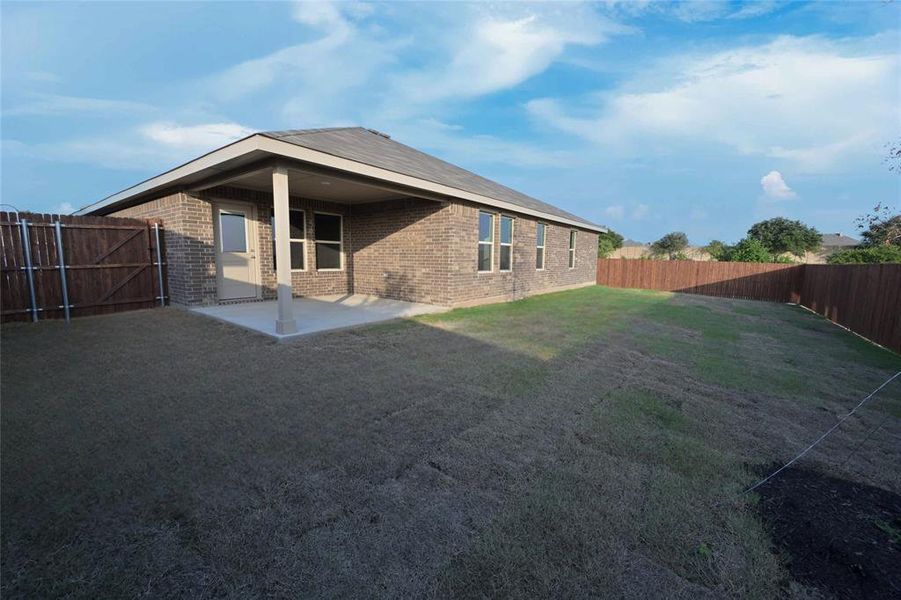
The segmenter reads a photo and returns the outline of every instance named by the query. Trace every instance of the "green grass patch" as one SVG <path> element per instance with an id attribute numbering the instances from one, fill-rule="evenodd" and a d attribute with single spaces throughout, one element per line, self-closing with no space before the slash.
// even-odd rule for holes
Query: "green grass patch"
<path id="1" fill-rule="evenodd" d="M 514 302 L 459 309 L 444 313 L 417 317 L 418 322 L 442 328 L 546 360 L 552 359 L 608 332 L 619 331 L 629 326 L 628 316 L 642 314 L 654 307 L 666 303 L 672 294 L 639 290 L 611 290 L 597 285 L 570 291 L 534 296 Z"/>

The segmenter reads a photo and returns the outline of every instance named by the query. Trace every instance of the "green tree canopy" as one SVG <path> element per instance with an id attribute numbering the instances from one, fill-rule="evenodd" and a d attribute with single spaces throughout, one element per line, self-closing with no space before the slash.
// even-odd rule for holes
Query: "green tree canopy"
<path id="1" fill-rule="evenodd" d="M 725 255 L 729 249 L 729 246 L 720 240 L 713 240 L 703 248 L 711 257 L 713 260 L 720 261 L 724 260 Z"/>
<path id="2" fill-rule="evenodd" d="M 672 232 L 665 235 L 651 245 L 651 251 L 653 255 L 658 256 L 666 255 L 669 259 L 675 259 L 682 255 L 682 251 L 688 246 L 688 240 L 686 234 L 682 232 Z"/>
<path id="3" fill-rule="evenodd" d="M 799 257 L 803 256 L 806 251 L 815 251 L 821 247 L 822 235 L 815 229 L 806 225 L 799 221 L 778 217 L 756 223 L 748 231 L 748 237 L 758 240 L 771 254 L 778 255 L 787 252 Z"/>
<path id="4" fill-rule="evenodd" d="M 901 246 L 895 245 L 881 245 L 841 251 L 831 255 L 827 259 L 828 264 L 850 264 L 873 263 L 901 263 Z"/>
<path id="5" fill-rule="evenodd" d="M 600 233 L 598 236 L 598 257 L 607 257 L 614 251 L 622 247 L 624 239 L 623 236 L 613 230 L 608 228 L 607 233 Z"/>
<path id="6" fill-rule="evenodd" d="M 858 227 L 863 230 L 861 235 L 863 239 L 861 246 L 870 247 L 884 245 L 892 245 L 901 246 L 901 214 L 898 214 L 887 205 L 878 202 L 872 212 L 860 217 L 856 220 Z"/>
<path id="7" fill-rule="evenodd" d="M 740 241 L 734 246 L 726 248 L 722 260 L 732 262 L 773 262 L 773 256 L 759 239 L 747 237 Z"/>

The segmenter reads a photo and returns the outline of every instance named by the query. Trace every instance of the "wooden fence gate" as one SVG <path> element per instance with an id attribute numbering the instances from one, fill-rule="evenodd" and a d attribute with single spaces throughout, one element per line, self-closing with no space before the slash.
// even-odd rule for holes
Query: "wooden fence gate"
<path id="1" fill-rule="evenodd" d="M 0 281 L 0 320 L 5 321 L 38 320 L 102 314 L 165 305 L 168 295 L 164 256 L 164 231 L 161 223 L 131 219 L 0 212 L 0 255 L 2 274 Z"/>

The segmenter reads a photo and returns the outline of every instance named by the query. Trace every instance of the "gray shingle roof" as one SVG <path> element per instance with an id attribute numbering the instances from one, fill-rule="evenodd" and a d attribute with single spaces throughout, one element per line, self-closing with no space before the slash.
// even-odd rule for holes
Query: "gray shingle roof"
<path id="1" fill-rule="evenodd" d="M 360 127 L 332 128 L 261 132 L 260 135 L 369 165 L 507 202 L 515 205 L 583 223 L 595 227 L 597 225 L 561 209 L 536 199 L 393 140 L 386 134 Z"/>
<path id="2" fill-rule="evenodd" d="M 859 245 L 860 241 L 840 233 L 834 233 L 832 234 L 822 234 L 822 246 L 827 247 L 849 247 Z"/>

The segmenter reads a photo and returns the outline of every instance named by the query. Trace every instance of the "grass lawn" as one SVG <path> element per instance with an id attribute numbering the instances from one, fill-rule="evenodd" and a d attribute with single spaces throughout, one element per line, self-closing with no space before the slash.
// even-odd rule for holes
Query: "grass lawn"
<path id="1" fill-rule="evenodd" d="M 2 592 L 4 597 L 493 596 L 724 597 L 818 597 L 811 583 L 794 580 L 760 512 L 760 496 L 734 497 L 770 464 L 790 458 L 901 366 L 900 356 L 880 349 L 795 306 L 594 287 L 311 337 L 284 344 L 185 311 L 161 309 L 61 322 L 3 326 L 1 409 Z M 901 380 L 897 380 L 804 460 L 804 469 L 898 493 L 901 489 Z M 889 537 L 896 526 L 880 520 Z"/>

